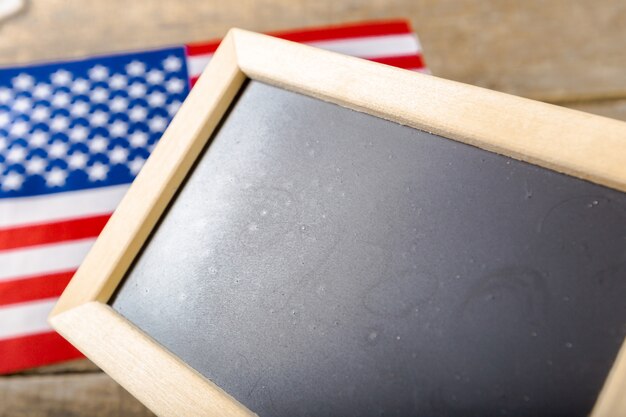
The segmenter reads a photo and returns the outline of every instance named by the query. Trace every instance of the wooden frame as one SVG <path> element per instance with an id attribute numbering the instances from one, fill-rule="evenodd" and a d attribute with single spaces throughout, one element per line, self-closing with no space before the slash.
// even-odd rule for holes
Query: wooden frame
<path id="1" fill-rule="evenodd" d="M 626 192 L 626 124 L 621 122 L 341 55 L 233 28 L 229 33 L 166 132 L 67 288 L 50 317 L 53 327 L 159 416 L 247 416 L 253 413 L 158 344 L 106 304 L 194 163 L 246 78 L 251 78 L 496 152 Z M 593 417 L 626 415 L 626 345 L 623 345 L 593 411 Z"/>

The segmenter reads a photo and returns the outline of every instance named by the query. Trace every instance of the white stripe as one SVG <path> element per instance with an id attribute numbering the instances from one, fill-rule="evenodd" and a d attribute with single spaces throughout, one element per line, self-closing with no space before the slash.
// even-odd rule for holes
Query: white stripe
<path id="1" fill-rule="evenodd" d="M 0 200 L 0 228 L 4 228 L 71 219 L 112 213 L 115 209 L 128 188 L 128 184 L 93 189 L 69 192 L 32 197 L 13 198 Z"/>
<path id="2" fill-rule="evenodd" d="M 0 308 L 0 339 L 6 339 L 51 331 L 52 329 L 46 321 L 58 298 L 54 298 L 23 303 Z"/>
<path id="3" fill-rule="evenodd" d="M 187 56 L 187 63 L 188 71 L 191 77 L 195 77 L 199 76 L 210 61 L 213 55 L 214 54 L 210 53 L 206 54 L 194 56 Z"/>
<path id="4" fill-rule="evenodd" d="M 381 58 L 397 56 L 416 55 L 421 52 L 421 47 L 417 38 L 414 34 L 402 34 L 398 35 L 389 35 L 319 41 L 305 43 L 308 45 L 332 51 L 362 58 Z M 187 58 L 188 71 L 191 77 L 196 77 L 200 75 L 210 60 L 213 53 L 191 56 Z"/>
<path id="5" fill-rule="evenodd" d="M 399 35 L 392 35 L 365 37 L 360 38 L 313 42 L 307 44 L 315 47 L 362 58 L 379 58 L 410 55 L 417 55 L 420 51 L 420 46 L 414 34 L 403 34 Z"/>
<path id="6" fill-rule="evenodd" d="M 50 273 L 67 271 L 77 269 L 94 242 L 96 238 L 90 238 L 61 243 L 37 246 L 23 249 L 4 251 L 0 252 L 0 282 L 16 278 L 40 275 Z"/>

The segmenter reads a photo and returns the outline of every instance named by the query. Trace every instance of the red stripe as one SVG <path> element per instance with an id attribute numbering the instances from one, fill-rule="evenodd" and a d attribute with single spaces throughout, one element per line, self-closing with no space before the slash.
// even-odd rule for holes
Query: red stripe
<path id="1" fill-rule="evenodd" d="M 83 357 L 81 353 L 58 334 L 54 332 L 47 332 L 38 334 L 2 340 L 0 340 L 0 374 L 5 374 L 25 369 Z"/>
<path id="2" fill-rule="evenodd" d="M 366 22 L 337 26 L 329 26 L 302 30 L 286 31 L 270 33 L 270 35 L 296 42 L 311 42 L 329 40 L 355 38 L 361 37 L 390 35 L 399 34 L 407 34 L 411 33 L 411 29 L 407 21 L 403 20 L 393 20 L 395 21 L 375 22 Z"/>
<path id="3" fill-rule="evenodd" d="M 75 271 L 67 271 L 65 272 L 57 273 L 0 282 L 0 306 L 36 300 L 56 297 L 60 296 L 69 282 Z"/>
<path id="4" fill-rule="evenodd" d="M 392 21 L 364 22 L 338 26 L 330 26 L 313 28 L 300 30 L 273 32 L 268 33 L 269 35 L 296 42 L 311 42 L 329 40 L 354 38 L 372 36 L 379 36 L 399 34 L 407 34 L 412 33 L 411 27 L 407 21 L 403 20 L 390 20 Z M 186 45 L 188 55 L 190 56 L 207 54 L 215 52 L 219 44 L 220 40 L 214 40 L 209 42 L 195 43 Z"/>
<path id="5" fill-rule="evenodd" d="M 203 55 L 213 53 L 216 51 L 220 43 L 219 39 L 218 41 L 211 41 L 199 43 L 187 44 L 186 46 L 187 56 Z"/>
<path id="6" fill-rule="evenodd" d="M 111 214 L 107 214 L 98 216 L 41 224 L 10 228 L 0 229 L 0 250 L 6 250 L 57 242 L 79 239 L 98 236 Z"/>
<path id="7" fill-rule="evenodd" d="M 396 67 L 407 69 L 419 69 L 425 67 L 422 55 L 409 55 L 407 56 L 388 57 L 382 58 L 372 58 L 369 60 L 376 62 Z"/>

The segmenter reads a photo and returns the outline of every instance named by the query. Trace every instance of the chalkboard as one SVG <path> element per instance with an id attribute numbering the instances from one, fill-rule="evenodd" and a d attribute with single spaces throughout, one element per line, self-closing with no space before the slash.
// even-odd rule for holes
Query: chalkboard
<path id="1" fill-rule="evenodd" d="M 626 195 L 618 191 L 254 80 L 246 82 L 110 302 L 112 308 L 259 416 L 588 416 L 626 334 Z"/>

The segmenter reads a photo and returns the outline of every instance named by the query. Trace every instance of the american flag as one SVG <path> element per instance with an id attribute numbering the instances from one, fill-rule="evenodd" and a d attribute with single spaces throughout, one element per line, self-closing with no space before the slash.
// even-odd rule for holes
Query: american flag
<path id="1" fill-rule="evenodd" d="M 0 373 L 14 372 L 22 369 L 81 357 L 80 353 L 50 329 L 46 319 L 54 304 L 184 99 L 217 48 L 219 41 L 139 52 L 127 53 L 77 60 L 0 69 Z M 412 70 L 425 71 L 418 40 L 405 21 L 386 21 L 277 33 L 272 35 L 318 47 Z"/>

